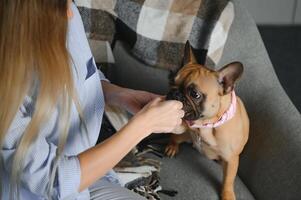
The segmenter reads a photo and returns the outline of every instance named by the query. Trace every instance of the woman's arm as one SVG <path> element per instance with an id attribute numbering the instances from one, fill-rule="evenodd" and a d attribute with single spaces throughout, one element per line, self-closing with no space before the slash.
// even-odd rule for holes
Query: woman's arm
<path id="1" fill-rule="evenodd" d="M 159 97 L 148 104 L 130 120 L 128 124 L 111 137 L 102 143 L 78 155 L 81 168 L 81 179 L 79 191 L 81 191 L 88 187 L 104 175 L 109 170 L 113 168 L 130 150 L 145 137 L 152 133 L 167 132 L 171 132 L 176 126 L 180 125 L 182 121 L 181 119 L 184 115 L 182 108 L 182 103 L 177 101 L 163 101 Z"/>
<path id="2" fill-rule="evenodd" d="M 101 177 L 103 176 L 119 162 L 131 149 L 145 137 L 150 133 L 150 131 L 141 126 L 139 127 L 133 123 L 129 123 L 128 125 L 123 128 L 111 137 L 106 140 L 102 143 L 82 153 L 78 157 L 80 162 L 81 170 L 81 179 L 79 191 L 81 191 L 85 189 L 95 182 Z"/>
<path id="3" fill-rule="evenodd" d="M 133 114 L 137 113 L 139 111 L 148 103 L 154 99 L 161 96 L 149 92 L 120 87 L 109 82 L 104 80 L 100 82 L 102 82 L 102 86 L 104 93 L 105 100 L 106 104 L 121 107 L 125 109 L 129 112 Z"/>

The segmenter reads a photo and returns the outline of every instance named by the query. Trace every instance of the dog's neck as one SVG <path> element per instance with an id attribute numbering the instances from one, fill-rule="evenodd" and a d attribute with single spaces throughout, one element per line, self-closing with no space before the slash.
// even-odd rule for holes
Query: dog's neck
<path id="1" fill-rule="evenodd" d="M 215 128 L 222 125 L 223 124 L 229 120 L 234 116 L 236 109 L 236 95 L 234 91 L 232 91 L 232 92 L 221 97 L 220 106 L 218 113 L 213 117 L 212 118 L 203 120 L 202 119 L 194 121 L 194 125 L 190 126 L 193 128 Z"/>

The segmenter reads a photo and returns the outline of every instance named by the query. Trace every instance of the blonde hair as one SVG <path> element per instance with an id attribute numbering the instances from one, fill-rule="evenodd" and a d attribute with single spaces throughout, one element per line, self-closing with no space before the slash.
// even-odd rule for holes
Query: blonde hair
<path id="1" fill-rule="evenodd" d="M 68 133 L 70 113 L 72 101 L 76 99 L 74 88 L 69 56 L 66 46 L 67 29 L 68 25 L 67 11 L 68 5 L 67 0 L 0 0 L 0 7 L 0 103 L 0 144 L 2 148 L 5 137 L 18 110 L 26 97 L 37 84 L 38 93 L 35 104 L 35 108 L 30 122 L 16 147 L 17 148 L 15 153 L 12 165 L 12 171 L 10 175 L 10 198 L 18 197 L 19 191 L 18 191 L 20 179 L 23 168 L 23 162 L 29 148 L 35 141 L 41 127 L 50 117 L 55 108 L 60 108 L 59 141 L 58 151 L 55 163 L 57 163 L 59 156 L 63 149 Z M 51 174 L 52 178 L 49 184 L 48 193 L 52 189 L 54 174 L 57 164 L 54 164 Z"/>

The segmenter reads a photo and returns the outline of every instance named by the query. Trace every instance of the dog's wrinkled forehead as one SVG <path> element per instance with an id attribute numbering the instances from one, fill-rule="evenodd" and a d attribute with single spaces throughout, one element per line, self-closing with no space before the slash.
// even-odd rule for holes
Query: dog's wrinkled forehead
<path id="1" fill-rule="evenodd" d="M 199 87 L 201 91 L 208 91 L 214 89 L 220 88 L 219 94 L 224 95 L 230 93 L 234 88 L 236 81 L 240 78 L 243 71 L 243 67 L 242 63 L 238 62 L 233 62 L 228 64 L 217 71 L 214 71 L 198 63 L 196 57 L 195 59 L 194 50 L 190 45 L 188 40 L 185 45 L 184 52 L 183 65 L 178 69 L 174 71 L 171 71 L 169 78 L 170 82 L 170 85 L 172 89 L 180 88 L 184 88 L 188 86 L 193 83 Z"/>
<path id="2" fill-rule="evenodd" d="M 197 64 L 190 64 L 185 66 L 180 70 L 176 76 L 174 81 L 175 85 L 174 86 L 182 87 L 186 88 L 192 85 L 195 85 L 199 90 L 203 91 L 207 91 L 211 89 L 218 86 L 218 84 L 215 72 L 201 65 Z"/>

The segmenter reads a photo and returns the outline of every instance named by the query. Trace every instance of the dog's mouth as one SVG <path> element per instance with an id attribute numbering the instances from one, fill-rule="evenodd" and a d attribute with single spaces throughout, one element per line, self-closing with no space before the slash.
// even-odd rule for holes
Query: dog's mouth
<path id="1" fill-rule="evenodd" d="M 188 126 L 189 124 L 193 124 L 194 122 L 195 121 L 199 119 L 204 117 L 205 116 L 201 113 L 198 112 L 200 111 L 195 110 L 193 105 L 191 105 L 192 101 L 191 103 L 188 99 L 187 100 L 184 94 L 177 90 L 171 90 L 167 95 L 166 100 L 175 100 L 179 101 L 183 103 L 183 109 L 185 113 L 184 117 L 182 118 L 187 122 Z"/>
<path id="2" fill-rule="evenodd" d="M 185 115 L 183 119 L 186 123 L 188 126 L 192 126 L 194 125 L 196 120 L 202 119 L 204 116 L 203 114 L 199 115 L 187 113 L 187 115 L 185 111 Z"/>
<path id="3" fill-rule="evenodd" d="M 190 110 L 188 111 L 184 109 L 185 114 L 183 119 L 187 121 L 195 121 L 199 119 L 204 117 L 204 116 L 203 114 L 199 114 L 199 113 L 193 110 Z M 185 109 L 185 106 L 184 107 Z"/>
<path id="4" fill-rule="evenodd" d="M 186 124 L 189 126 L 193 126 L 194 125 L 194 121 L 189 120 L 185 120 Z"/>

